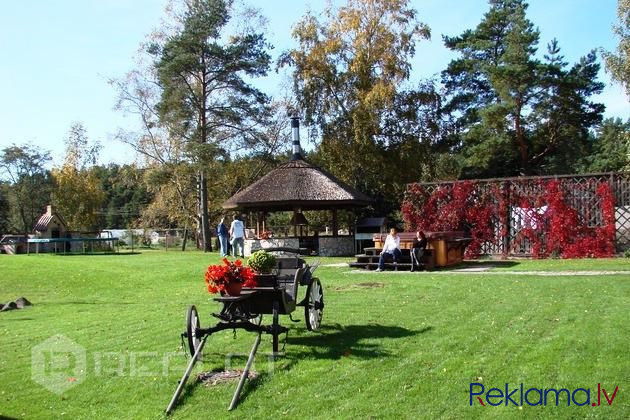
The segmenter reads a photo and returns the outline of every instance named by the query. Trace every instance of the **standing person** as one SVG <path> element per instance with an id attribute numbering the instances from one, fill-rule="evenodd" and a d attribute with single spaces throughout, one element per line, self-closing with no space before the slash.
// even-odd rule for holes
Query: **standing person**
<path id="1" fill-rule="evenodd" d="M 397 233 L 397 228 L 392 228 L 389 235 L 387 236 L 382 250 L 380 254 L 379 263 L 378 269 L 375 271 L 380 272 L 384 270 L 385 259 L 387 256 L 391 256 L 395 264 L 401 256 L 400 245 L 400 238 Z"/>
<path id="2" fill-rule="evenodd" d="M 245 227 L 243 221 L 240 220 L 240 216 L 236 215 L 230 226 L 229 234 L 230 234 L 233 251 L 232 252 L 234 257 L 238 257 L 238 249 L 240 246 L 240 254 L 241 258 L 244 258 L 244 245 Z"/>
<path id="3" fill-rule="evenodd" d="M 224 222 L 226 217 L 222 217 L 219 224 L 217 226 L 217 233 L 220 243 L 220 247 L 221 257 L 225 257 L 229 254 L 228 250 L 229 236 L 228 230 Z"/>
<path id="4" fill-rule="evenodd" d="M 425 235 L 423 231 L 417 231 L 416 236 L 413 241 L 413 245 L 411 253 L 412 261 L 412 266 L 411 271 L 414 271 L 414 265 L 421 269 L 423 265 L 423 259 L 427 245 L 427 240 Z"/>

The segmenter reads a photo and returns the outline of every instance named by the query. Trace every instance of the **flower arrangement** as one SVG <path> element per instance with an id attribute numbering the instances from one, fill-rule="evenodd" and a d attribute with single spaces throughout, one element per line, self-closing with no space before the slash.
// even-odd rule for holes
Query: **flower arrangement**
<path id="1" fill-rule="evenodd" d="M 270 273 L 272 269 L 276 266 L 276 261 L 275 257 L 271 254 L 263 250 L 259 250 L 251 255 L 251 256 L 248 260 L 248 266 L 253 270 L 258 273 Z"/>
<path id="2" fill-rule="evenodd" d="M 258 239 L 268 239 L 272 238 L 272 232 L 268 230 L 262 230 L 264 231 L 260 232 Z"/>
<path id="3" fill-rule="evenodd" d="M 223 264 L 213 265 L 208 266 L 205 276 L 205 282 L 209 293 L 226 293 L 230 294 L 230 287 L 235 284 L 241 285 L 237 287 L 255 287 L 256 283 L 254 279 L 254 273 L 251 268 L 244 266 L 241 260 L 237 260 L 231 263 L 227 258 L 223 258 Z"/>

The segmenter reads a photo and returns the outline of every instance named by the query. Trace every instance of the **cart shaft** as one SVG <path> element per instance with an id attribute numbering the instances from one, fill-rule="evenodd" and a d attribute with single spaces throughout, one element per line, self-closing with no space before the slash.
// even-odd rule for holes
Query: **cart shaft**
<path id="1" fill-rule="evenodd" d="M 256 352 L 261 340 L 261 334 L 259 333 L 256 339 L 243 372 L 229 407 L 228 409 L 229 411 L 233 410 L 236 406 L 246 378 L 248 377 L 248 374 L 252 364 L 255 357 Z"/>
<path id="2" fill-rule="evenodd" d="M 166 410 L 166 415 L 169 415 L 175 406 L 180 395 L 187 381 L 194 366 L 198 360 L 205 343 L 208 336 L 205 336 L 196 349 L 194 355 L 189 363 L 185 372 L 182 378 L 179 382 L 178 386 Z"/>

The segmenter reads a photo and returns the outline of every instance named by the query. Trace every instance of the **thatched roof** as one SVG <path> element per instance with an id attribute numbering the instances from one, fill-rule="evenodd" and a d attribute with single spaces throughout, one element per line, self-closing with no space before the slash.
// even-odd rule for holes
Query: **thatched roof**
<path id="1" fill-rule="evenodd" d="M 297 208 L 305 210 L 343 208 L 368 206 L 372 200 L 364 194 L 343 183 L 327 172 L 301 159 L 294 159 L 272 170 L 260 179 L 227 200 L 222 207 L 226 209 L 259 209 L 269 211 L 291 210 Z"/>

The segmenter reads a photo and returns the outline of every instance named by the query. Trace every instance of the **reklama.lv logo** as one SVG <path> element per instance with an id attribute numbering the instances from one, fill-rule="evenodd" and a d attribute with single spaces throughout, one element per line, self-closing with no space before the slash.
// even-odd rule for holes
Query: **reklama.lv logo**
<path id="1" fill-rule="evenodd" d="M 597 384 L 597 402 L 591 402 L 591 392 L 590 388 L 577 388 L 571 392 L 565 388 L 557 389 L 551 388 L 547 389 L 539 388 L 533 388 L 525 389 L 523 383 L 520 384 L 520 388 L 515 388 L 511 391 L 508 383 L 505 384 L 505 390 L 497 388 L 492 388 L 485 392 L 485 387 L 479 383 L 470 383 L 469 394 L 469 405 L 473 406 L 473 396 L 477 399 L 482 406 L 486 406 L 482 398 L 485 397 L 485 402 L 491 406 L 507 405 L 522 406 L 525 404 L 532 406 L 542 405 L 546 406 L 548 402 L 548 398 L 558 406 L 560 401 L 560 396 L 566 394 L 567 406 L 573 405 L 580 406 L 590 405 L 595 406 L 600 406 L 602 393 L 609 405 L 612 405 L 619 387 L 618 384 L 610 397 L 600 383 Z"/>

